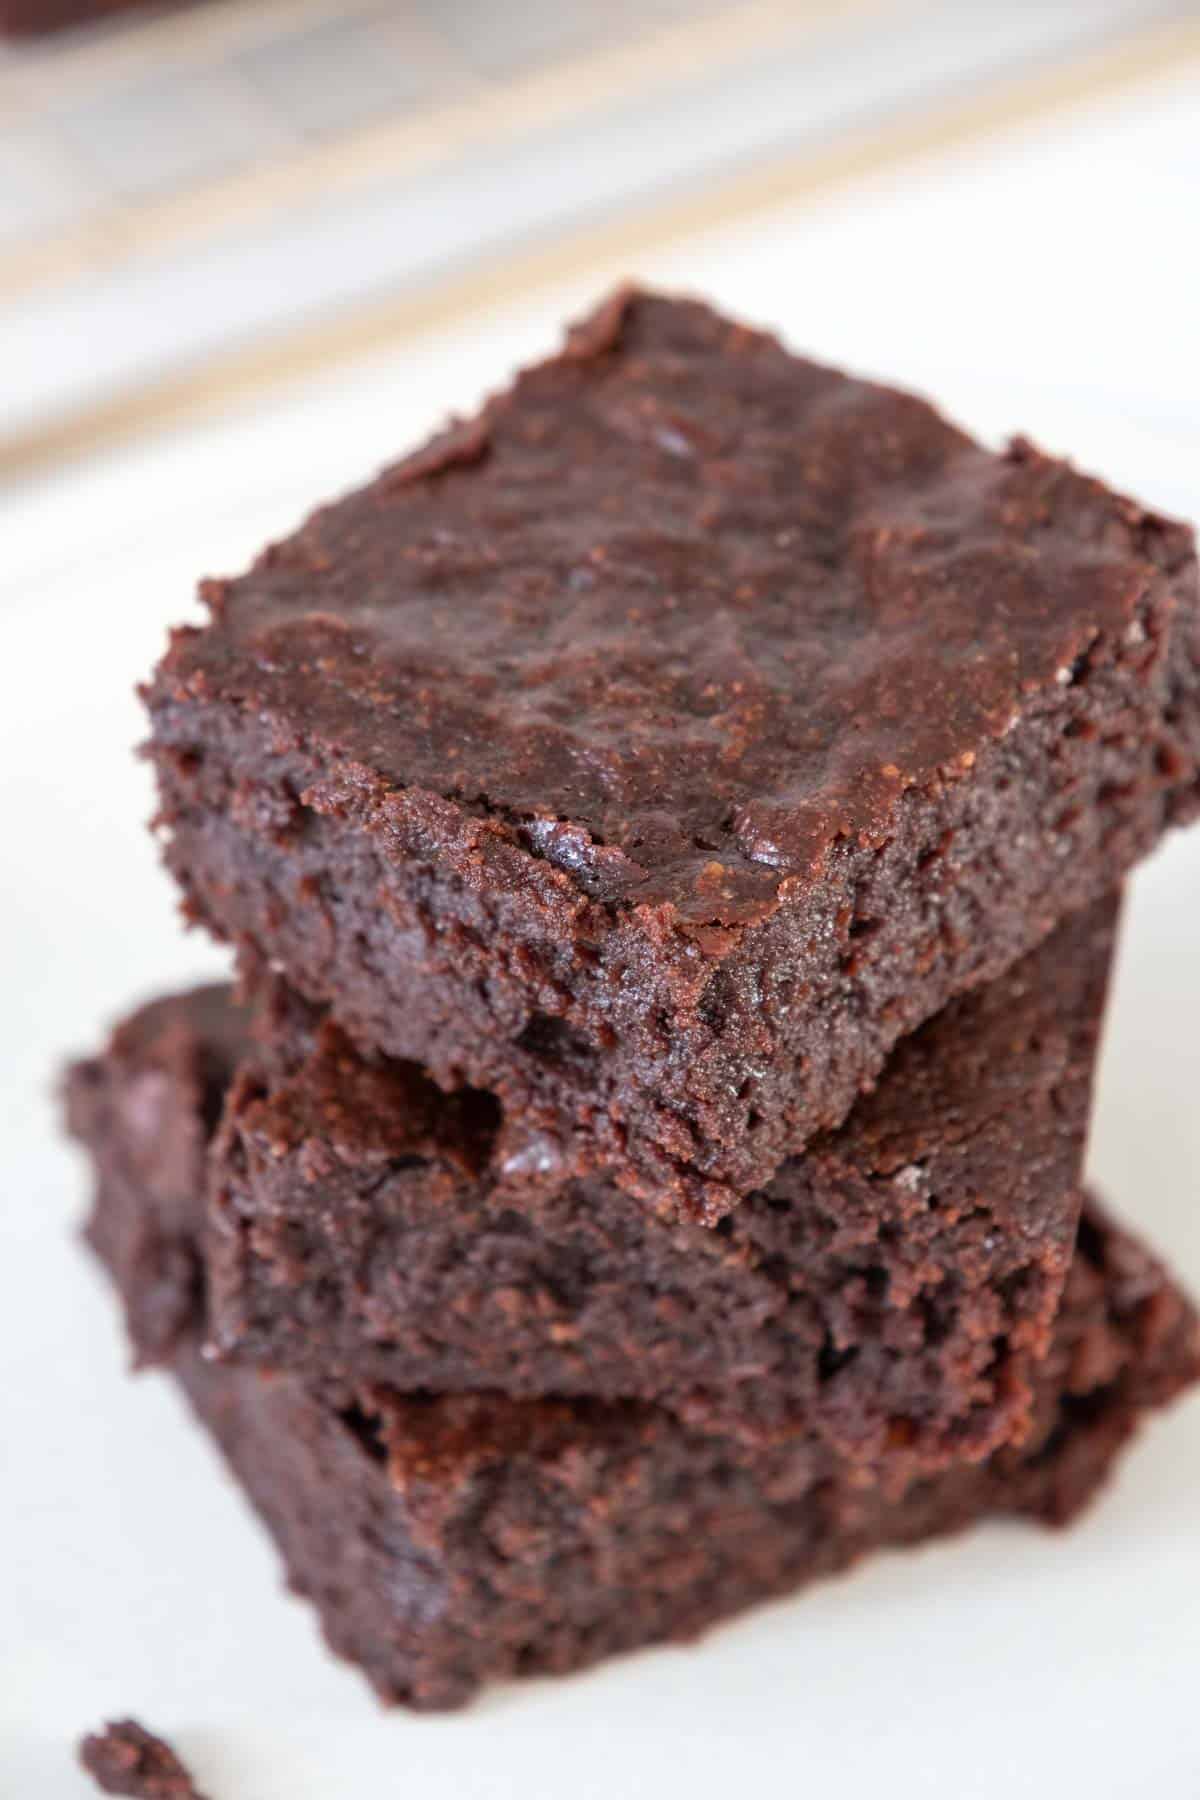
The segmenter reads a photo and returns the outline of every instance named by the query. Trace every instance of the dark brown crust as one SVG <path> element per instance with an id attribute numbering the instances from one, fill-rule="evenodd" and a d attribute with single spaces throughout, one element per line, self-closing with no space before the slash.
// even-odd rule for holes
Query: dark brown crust
<path id="1" fill-rule="evenodd" d="M 100 1733 L 84 1737 L 79 1748 L 79 1761 L 105 1793 L 126 1797 L 130 1800 L 204 1800 L 183 1764 L 168 1743 L 148 1731 L 132 1718 L 109 1722 Z"/>
<path id="2" fill-rule="evenodd" d="M 821 1129 L 837 1125 L 903 1033 L 1034 946 L 1062 915 L 1095 899 L 1200 799 L 1200 603 L 1191 535 L 1021 443 L 990 456 L 917 401 L 788 356 L 777 343 L 693 305 L 626 293 L 475 421 L 311 520 L 239 580 L 207 583 L 212 625 L 178 632 L 148 692 L 168 854 L 193 916 L 237 943 L 246 967 L 278 959 L 307 997 L 331 1007 L 360 1047 L 423 1062 L 443 1086 L 478 1085 L 555 1137 L 579 1172 L 603 1163 L 640 1199 L 712 1223 Z"/>
<path id="3" fill-rule="evenodd" d="M 1147 1254 L 1091 1207 L 1084 1221 L 1051 1348 L 1041 1370 L 1029 1439 L 981 1464 L 962 1464 L 894 1495 L 835 1457 L 809 1432 L 751 1448 L 741 1435 L 697 1431 L 661 1409 L 630 1402 L 507 1400 L 499 1397 L 403 1398 L 371 1388 L 335 1408 L 291 1379 L 216 1364 L 202 1356 L 203 1298 L 192 1276 L 179 1289 L 193 1327 L 176 1334 L 167 1360 L 275 1538 L 294 1588 L 312 1598 L 331 1646 L 361 1666 L 384 1699 L 424 1708 L 459 1705 L 488 1678 L 573 1669 L 634 1645 L 690 1636 L 755 1601 L 843 1567 L 871 1550 L 956 1530 L 987 1514 L 1012 1513 L 1063 1524 L 1089 1499 L 1145 1410 L 1166 1400 L 1200 1374 L 1200 1326 L 1184 1298 Z M 93 1150 L 100 1179 L 91 1233 L 125 1300 L 135 1338 L 145 1314 L 140 1258 L 122 1259 L 122 1248 L 153 1232 L 163 1211 L 139 1174 L 140 1147 L 123 1141 L 122 1115 L 84 1107 L 73 1114 Z M 195 1106 L 187 1083 L 178 1089 L 182 1115 Z M 191 1203 L 197 1229 L 204 1201 L 198 1188 Z"/>
<path id="4" fill-rule="evenodd" d="M 1083 1147 L 1116 909 L 1108 900 L 1066 924 L 1005 978 L 958 1001 L 898 1049 L 875 1092 L 713 1232 L 660 1222 L 609 1182 L 563 1181 L 543 1140 L 506 1121 L 484 1094 L 443 1095 L 411 1065 L 363 1063 L 340 1035 L 280 989 L 262 1043 L 236 1080 L 212 1154 L 209 1260 L 212 1337 L 223 1353 L 321 1378 L 366 1379 L 401 1390 L 579 1394 L 663 1401 L 692 1420 L 770 1432 L 799 1417 L 863 1464 L 896 1463 L 898 1444 L 923 1467 L 990 1450 L 1020 1431 L 1029 1404 L 1029 1362 L 1045 1350 L 1075 1236 Z"/>

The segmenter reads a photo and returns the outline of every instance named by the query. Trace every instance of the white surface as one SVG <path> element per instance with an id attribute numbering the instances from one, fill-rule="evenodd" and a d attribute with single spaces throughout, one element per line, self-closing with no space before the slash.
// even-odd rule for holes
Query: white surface
<path id="1" fill-rule="evenodd" d="M 650 1652 L 567 1682 L 507 1687 L 448 1720 L 380 1714 L 357 1675 L 327 1659 L 304 1608 L 280 1595 L 273 1554 L 162 1380 L 126 1381 L 112 1304 L 69 1237 L 85 1198 L 82 1166 L 58 1141 L 50 1094 L 57 1064 L 138 996 L 221 966 L 216 953 L 180 935 L 142 823 L 151 803 L 146 778 L 127 753 L 141 726 L 129 691 L 202 571 L 234 567 L 317 496 L 353 479 L 550 340 L 578 290 L 416 348 L 205 433 L 152 446 L 0 502 L 4 658 L 0 672 L 0 763 L 7 876 L 1 897 L 4 1201 L 0 1222 L 0 1796 L 82 1797 L 70 1744 L 102 1716 L 133 1711 L 174 1738 L 215 1800 L 323 1800 L 388 1795 L 444 1800 L 821 1795 L 906 1800 L 1158 1794 L 1181 1800 L 1200 1791 L 1200 1403 L 1194 1400 L 1147 1433 L 1104 1502 L 1067 1538 L 994 1527 L 952 1546 L 879 1561 L 853 1577 L 742 1619 L 694 1650 Z M 981 430 L 1027 427 L 1174 510 L 1200 514 L 1200 375 L 1194 338 L 1200 263 L 1194 232 L 1199 86 L 1185 83 L 1023 139 L 666 254 L 645 273 L 706 290 L 823 354 L 924 385 Z M 1102 1082 L 1093 1167 L 1125 1211 L 1200 1289 L 1199 1114 L 1200 833 L 1173 841 L 1137 879 Z"/>

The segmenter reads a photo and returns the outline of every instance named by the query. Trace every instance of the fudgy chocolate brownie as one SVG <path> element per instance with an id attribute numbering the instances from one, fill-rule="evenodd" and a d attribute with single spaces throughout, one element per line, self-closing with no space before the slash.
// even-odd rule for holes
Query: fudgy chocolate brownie
<path id="1" fill-rule="evenodd" d="M 697 1424 L 717 1419 L 760 1433 L 803 1419 L 848 1457 L 892 1469 L 985 1453 L 1019 1433 L 1030 1401 L 1030 1362 L 1045 1350 L 1074 1241 L 1088 1105 L 1117 907 L 1108 899 L 1071 919 L 1004 977 L 957 1000 L 896 1050 L 879 1084 L 838 1131 L 821 1135 L 717 1228 L 661 1221 L 602 1176 L 565 1181 L 544 1144 L 477 1090 L 444 1096 L 411 1064 L 363 1062 L 335 1027 L 319 1024 L 286 993 L 234 1085 L 213 1150 L 209 1250 L 211 1330 L 222 1352 L 313 1376 L 365 1378 L 404 1391 L 498 1390 L 516 1396 L 580 1394 L 664 1401 Z M 181 998 L 174 1029 L 184 1029 L 191 1003 Z"/>
<path id="2" fill-rule="evenodd" d="M 81 1764 L 105 1793 L 127 1797 L 131 1800 L 205 1800 L 194 1784 L 187 1770 L 168 1743 L 148 1731 L 134 1719 L 109 1722 L 101 1733 L 89 1735 L 81 1743 L 79 1753 Z"/>
<path id="3" fill-rule="evenodd" d="M 360 1047 L 422 1062 L 442 1086 L 479 1086 L 654 1206 L 712 1223 L 820 1130 L 838 1124 L 900 1036 L 1034 946 L 1059 918 L 1111 889 L 1166 826 L 1200 804 L 1200 598 L 1192 534 L 1019 441 L 999 455 L 982 449 L 920 400 L 815 365 L 698 304 L 622 292 L 569 336 L 566 351 L 358 493 L 323 509 L 240 578 L 203 584 L 211 622 L 177 631 L 147 693 L 168 858 L 193 917 L 238 944 L 245 964 L 277 962 L 307 998 L 329 1006 Z"/>
<path id="4" fill-rule="evenodd" d="M 515 1401 L 493 1396 L 405 1397 L 369 1387 L 340 1407 L 318 1397 L 294 1377 L 217 1364 L 203 1356 L 200 1245 L 191 1272 L 143 1253 L 164 1208 L 147 1190 L 141 1148 L 122 1141 L 128 1118 L 103 1106 L 95 1078 L 83 1075 L 72 1086 L 73 1122 L 93 1150 L 100 1179 L 90 1235 L 122 1291 L 140 1353 L 160 1350 L 144 1340 L 143 1280 L 158 1288 L 168 1266 L 192 1325 L 176 1334 L 168 1361 L 276 1540 L 293 1587 L 314 1601 L 331 1647 L 361 1665 L 383 1698 L 425 1708 L 460 1704 L 487 1678 L 573 1669 L 625 1648 L 693 1634 L 750 1603 L 843 1567 L 870 1550 L 957 1529 L 989 1513 L 1020 1513 L 1058 1524 L 1070 1518 L 1092 1493 L 1142 1414 L 1200 1374 L 1200 1333 L 1192 1310 L 1153 1260 L 1095 1211 L 1085 1215 L 1049 1354 L 1041 1367 L 1031 1437 L 982 1464 L 960 1464 L 891 1496 L 804 1431 L 753 1448 L 739 1435 L 696 1431 L 667 1411 L 637 1402 Z M 204 1194 L 196 1189 L 192 1214 L 199 1230 Z"/>

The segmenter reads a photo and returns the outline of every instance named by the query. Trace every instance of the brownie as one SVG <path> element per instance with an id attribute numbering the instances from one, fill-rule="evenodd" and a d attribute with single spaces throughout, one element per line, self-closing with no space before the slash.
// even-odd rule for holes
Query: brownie
<path id="1" fill-rule="evenodd" d="M 1009 1512 L 1061 1524 L 1087 1502 L 1141 1416 L 1200 1375 L 1200 1324 L 1157 1263 L 1093 1208 L 1085 1215 L 1050 1349 L 1040 1369 L 1029 1437 L 982 1463 L 963 1462 L 891 1494 L 803 1429 L 752 1447 L 741 1434 L 697 1430 L 664 1409 L 636 1401 L 512 1400 L 498 1396 L 402 1397 L 369 1384 L 335 1405 L 295 1377 L 217 1363 L 204 1355 L 200 1244 L 189 1276 L 172 1264 L 192 1325 L 177 1332 L 165 1358 L 277 1542 L 293 1588 L 314 1601 L 330 1646 L 362 1667 L 383 1699 L 426 1709 L 461 1704 L 488 1678 L 571 1670 L 636 1645 L 690 1636 L 751 1603 L 844 1567 L 868 1551 L 958 1529 L 984 1516 Z M 145 1184 L 140 1146 L 124 1143 L 121 1114 L 98 1106 L 94 1080 L 72 1087 L 73 1121 L 93 1151 L 100 1180 L 90 1233 L 125 1299 L 134 1340 L 146 1355 L 142 1279 L 161 1279 L 155 1260 L 126 1254 L 164 1214 Z M 192 1213 L 199 1231 L 204 1194 L 197 1188 Z"/>
<path id="2" fill-rule="evenodd" d="M 1111 890 L 1164 829 L 1200 806 L 1200 596 L 1192 534 L 1018 440 L 999 455 L 981 448 L 920 400 L 813 364 L 699 304 L 623 291 L 569 335 L 564 352 L 359 492 L 322 509 L 239 578 L 202 583 L 210 623 L 179 629 L 147 690 L 167 856 L 191 917 L 237 945 L 245 968 L 277 964 L 308 999 L 328 1005 L 360 1048 L 423 1063 L 442 1087 L 479 1086 L 537 1125 L 579 1173 L 599 1166 L 657 1210 L 713 1223 L 819 1131 L 839 1124 L 901 1035 L 1032 948 L 1061 917 Z"/>
<path id="3" fill-rule="evenodd" d="M 66 1094 L 68 1123 L 75 1134 L 94 1147 L 102 1165 L 110 1147 L 120 1160 L 120 1181 L 143 1197 L 139 1206 L 98 1212 L 89 1229 L 98 1236 L 93 1246 L 106 1263 L 121 1269 L 123 1289 L 138 1313 L 129 1333 L 139 1362 L 154 1363 L 168 1356 L 180 1337 L 192 1331 L 204 1279 L 197 1261 L 197 1195 L 205 1192 L 209 1146 L 246 1040 L 244 1023 L 223 987 L 212 986 L 191 991 L 183 1005 L 173 996 L 140 1007 L 113 1032 L 103 1057 L 76 1064 L 69 1073 Z"/>
<path id="4" fill-rule="evenodd" d="M 169 1744 L 132 1719 L 109 1722 L 100 1733 L 87 1736 L 80 1745 L 79 1756 L 82 1766 L 105 1793 L 129 1797 L 133 1800 L 205 1800 L 194 1784 L 187 1770 Z"/>
<path id="5" fill-rule="evenodd" d="M 411 1064 L 363 1062 L 334 1025 L 320 1024 L 282 988 L 231 1091 L 213 1151 L 209 1249 L 211 1332 L 221 1352 L 319 1377 L 367 1378 L 394 1388 L 660 1400 L 698 1424 L 716 1419 L 760 1434 L 801 1419 L 866 1467 L 982 1455 L 1020 1431 L 1030 1402 L 1030 1362 L 1045 1350 L 1074 1241 L 1090 1090 L 1117 906 L 1109 898 L 1067 922 L 1003 978 L 960 998 L 896 1050 L 875 1092 L 726 1218 L 717 1230 L 661 1220 L 601 1175 L 564 1181 L 545 1145 L 480 1091 L 443 1095 Z M 191 1002 L 181 997 L 174 1029 L 186 1029 Z M 120 1081 L 120 1056 L 106 1067 Z"/>

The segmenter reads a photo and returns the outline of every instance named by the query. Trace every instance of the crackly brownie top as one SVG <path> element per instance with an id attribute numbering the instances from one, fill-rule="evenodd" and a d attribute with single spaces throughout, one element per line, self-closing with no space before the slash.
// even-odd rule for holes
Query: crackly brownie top
<path id="1" fill-rule="evenodd" d="M 1139 605 L 1154 582 L 1190 557 L 1190 535 L 1019 441 L 999 455 L 981 449 L 923 401 L 792 356 L 776 341 L 693 303 L 623 290 L 569 335 L 562 354 L 522 374 L 511 389 L 358 492 L 319 511 L 240 578 L 203 584 L 213 624 L 176 634 L 156 691 L 240 702 L 346 775 L 359 797 L 442 796 L 562 869 L 582 892 L 607 900 L 670 904 L 683 919 L 736 924 L 770 911 L 787 876 L 810 880 L 836 838 L 882 839 L 901 791 L 967 769 L 980 743 L 1009 729 L 1033 693 L 1063 681 L 1099 636 L 1140 631 Z"/>

